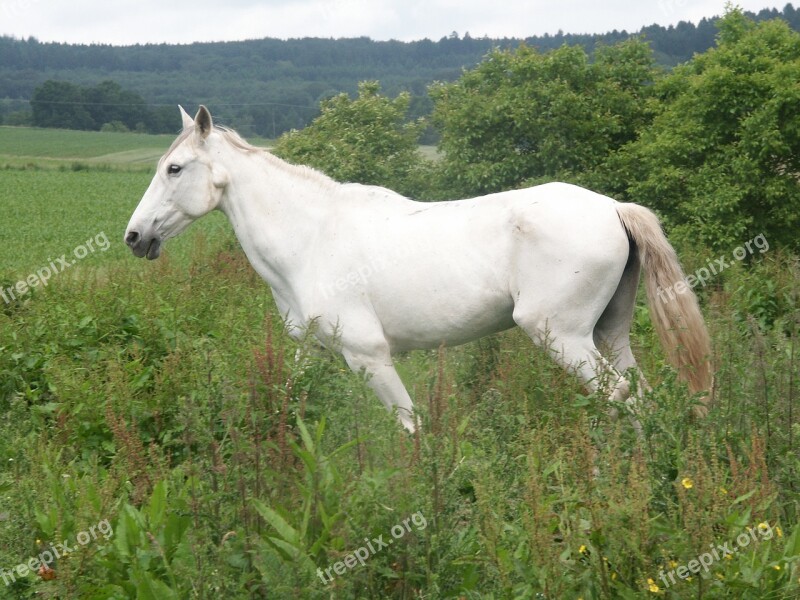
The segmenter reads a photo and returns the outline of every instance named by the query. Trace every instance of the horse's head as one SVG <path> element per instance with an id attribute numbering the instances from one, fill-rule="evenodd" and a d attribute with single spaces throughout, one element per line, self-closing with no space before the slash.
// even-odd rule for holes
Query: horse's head
<path id="1" fill-rule="evenodd" d="M 155 176 L 129 221 L 125 236 L 125 242 L 137 257 L 158 258 L 163 241 L 180 234 L 194 221 L 217 207 L 227 184 L 227 175 L 224 169 L 212 161 L 212 151 L 214 142 L 212 118 L 206 107 L 201 106 L 194 120 L 181 108 L 183 131 L 159 162 Z"/>

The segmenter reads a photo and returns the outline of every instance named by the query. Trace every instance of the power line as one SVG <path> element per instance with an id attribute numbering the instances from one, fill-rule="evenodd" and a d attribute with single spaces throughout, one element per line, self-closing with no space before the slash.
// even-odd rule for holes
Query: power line
<path id="1" fill-rule="evenodd" d="M 100 102 L 68 101 L 44 100 L 36 100 L 37 103 L 53 105 L 62 105 L 67 106 L 71 105 L 92 106 L 136 107 L 175 107 L 179 105 L 179 102 L 169 103 L 122 103 Z M 318 110 L 320 106 L 301 105 L 277 102 L 244 103 L 214 102 L 211 106 L 222 107 L 244 107 L 275 106 L 291 108 L 298 108 L 312 110 Z M 31 103 L 35 100 L 16 99 Z M 196 104 L 202 104 L 202 101 Z"/>

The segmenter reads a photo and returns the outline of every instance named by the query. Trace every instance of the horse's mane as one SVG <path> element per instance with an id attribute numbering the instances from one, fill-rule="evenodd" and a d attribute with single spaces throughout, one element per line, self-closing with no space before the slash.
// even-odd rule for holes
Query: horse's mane
<path id="1" fill-rule="evenodd" d="M 328 185 L 335 184 L 335 181 L 320 171 L 304 165 L 297 165 L 287 162 L 271 153 L 268 149 L 255 146 L 243 139 L 235 130 L 222 126 L 214 126 L 214 130 L 220 134 L 229 143 L 234 147 L 247 153 L 260 153 L 274 166 L 285 169 L 291 170 L 307 179 L 312 180 L 322 185 Z"/>

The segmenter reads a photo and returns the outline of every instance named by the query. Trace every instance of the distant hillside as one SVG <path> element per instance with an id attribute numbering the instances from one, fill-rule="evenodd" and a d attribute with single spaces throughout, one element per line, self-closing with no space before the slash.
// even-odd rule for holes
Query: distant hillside
<path id="1" fill-rule="evenodd" d="M 200 102 L 213 106 L 216 115 L 248 135 L 276 136 L 289 128 L 303 128 L 316 114 L 320 99 L 342 91 L 353 92 L 359 80 L 378 79 L 389 96 L 407 89 L 414 97 L 412 111 L 416 115 L 426 114 L 430 106 L 425 89 L 434 80 L 455 80 L 465 68 L 475 66 L 492 47 L 514 47 L 523 42 L 546 51 L 564 44 L 580 45 L 590 50 L 597 44 L 610 44 L 641 34 L 651 43 L 657 62 L 666 66 L 676 65 L 713 46 L 716 33 L 714 19 L 705 19 L 696 24 L 682 22 L 673 27 L 649 26 L 638 32 L 615 31 L 600 35 L 556 34 L 522 40 L 477 38 L 455 34 L 437 41 L 425 40 L 409 43 L 394 41 L 381 42 L 363 38 L 333 40 L 313 38 L 285 40 L 267 39 L 239 42 L 124 46 L 59 44 L 0 37 L 0 122 L 11 123 L 22 121 L 34 89 L 49 79 L 66 81 L 85 86 L 111 80 L 136 93 L 151 105 L 185 104 L 191 110 Z M 800 13 L 789 3 L 783 11 L 765 10 L 751 17 L 758 19 L 782 17 L 800 31 Z"/>

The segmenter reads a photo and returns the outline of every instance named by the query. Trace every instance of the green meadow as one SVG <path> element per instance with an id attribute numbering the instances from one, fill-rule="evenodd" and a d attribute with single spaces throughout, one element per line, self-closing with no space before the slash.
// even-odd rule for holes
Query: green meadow
<path id="1" fill-rule="evenodd" d="M 159 157 L 174 138 L 167 135 L 163 136 L 129 133 L 59 130 L 18 127 L 0 127 L 0 164 L 13 165 L 24 165 L 27 160 L 31 166 L 56 165 L 69 166 L 83 160 L 94 165 L 111 165 L 120 167 L 143 166 L 148 167 Z"/>
<path id="2" fill-rule="evenodd" d="M 267 285 L 251 270 L 223 216 L 211 215 L 169 243 L 158 261 L 135 260 L 122 241 L 125 225 L 151 179 L 156 161 L 173 140 L 168 136 L 0 128 L 0 288 L 12 288 L 63 255 L 75 263 L 0 306 L 0 599 L 478 598 L 495 599 L 794 599 L 800 596 L 800 429 L 797 425 L 800 390 L 800 267 L 796 258 L 772 248 L 749 263 L 735 262 L 697 291 L 714 344 L 716 384 L 711 415 L 700 422 L 688 417 L 695 401 L 665 361 L 643 299 L 636 308 L 633 349 L 651 385 L 639 440 L 626 420 L 610 421 L 604 400 L 588 393 L 516 330 L 459 347 L 405 354 L 397 362 L 421 417 L 421 432 L 409 437 L 338 357 L 287 337 Z M 689 273 L 717 258 L 690 247 L 678 249 Z M 95 250 L 75 255 L 91 239 Z"/>

